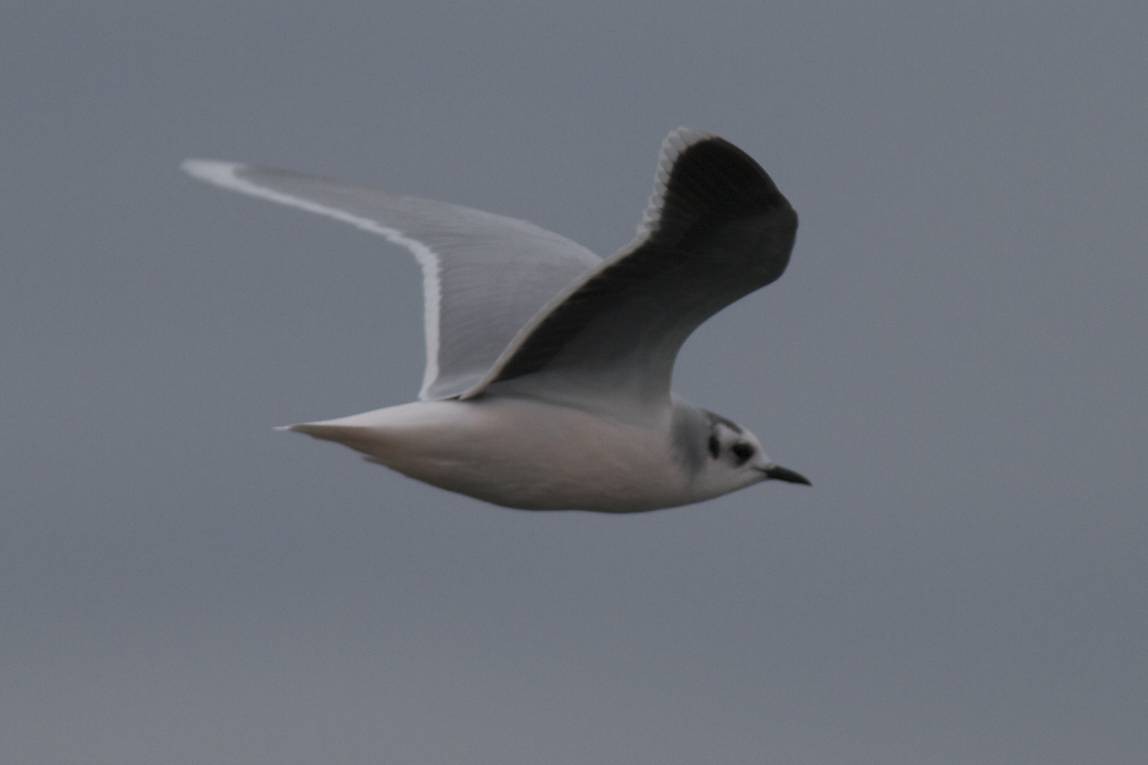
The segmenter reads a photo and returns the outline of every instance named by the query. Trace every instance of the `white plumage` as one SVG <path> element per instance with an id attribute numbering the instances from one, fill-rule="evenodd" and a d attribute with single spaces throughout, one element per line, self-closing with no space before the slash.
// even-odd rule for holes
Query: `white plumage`
<path id="1" fill-rule="evenodd" d="M 740 149 L 711 134 L 678 128 L 663 141 L 654 189 L 633 243 L 605 261 L 570 240 L 529 223 L 468 208 L 355 187 L 287 171 L 214 161 L 188 160 L 184 169 L 209 183 L 349 223 L 410 250 L 423 268 L 427 361 L 419 402 L 287 429 L 345 444 L 374 461 L 429 484 L 509 507 L 634 512 L 695 502 L 772 478 L 806 484 L 805 478 L 768 460 L 755 436 L 731 421 L 677 399 L 670 392 L 673 362 L 682 343 L 699 324 L 724 306 L 778 278 L 787 265 L 796 230 L 796 215 L 766 173 Z"/>

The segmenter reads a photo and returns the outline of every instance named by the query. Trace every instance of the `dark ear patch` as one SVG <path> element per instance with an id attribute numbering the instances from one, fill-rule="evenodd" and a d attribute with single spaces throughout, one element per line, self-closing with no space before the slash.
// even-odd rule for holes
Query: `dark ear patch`
<path id="1" fill-rule="evenodd" d="M 708 441 L 708 449 L 712 458 L 717 459 L 720 453 L 720 443 L 716 435 L 710 434 Z"/>

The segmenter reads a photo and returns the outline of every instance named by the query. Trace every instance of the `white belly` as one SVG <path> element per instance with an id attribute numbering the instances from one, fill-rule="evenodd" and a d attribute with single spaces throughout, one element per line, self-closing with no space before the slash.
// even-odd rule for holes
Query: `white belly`
<path id="1" fill-rule="evenodd" d="M 520 399 L 490 397 L 473 401 L 416 402 L 331 421 L 296 426 L 292 429 L 345 444 L 380 463 L 420 481 L 500 505 L 528 509 L 580 509 L 625 513 L 693 502 L 685 472 L 670 451 L 668 429 L 648 429 L 607 420 L 573 409 Z"/>

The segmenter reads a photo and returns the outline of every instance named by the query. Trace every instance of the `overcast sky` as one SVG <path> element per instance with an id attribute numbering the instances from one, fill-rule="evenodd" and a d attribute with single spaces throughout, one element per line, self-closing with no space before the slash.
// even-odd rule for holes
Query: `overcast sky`
<path id="1" fill-rule="evenodd" d="M 347 763 L 561 765 L 592 763 L 1017 764 L 1141 763 L 1148 754 L 1148 404 L 1147 64 L 1143 2 L 825 3 L 805 2 L 327 3 L 5 2 L 0 19 L 0 674 L 0 760 L 91 765 Z M 345 226 L 197 185 L 177 170 L 185 156 L 260 161 L 528 218 L 606 254 L 628 241 L 648 197 L 660 139 L 680 124 L 720 132 L 761 161 L 794 204 L 803 221 L 788 274 L 709 322 L 687 345 L 676 369 L 677 392 L 753 428 L 775 459 L 812 477 L 814 489 L 770 484 L 689 508 L 631 517 L 511 512 L 418 484 L 333 446 L 270 430 L 276 424 L 344 415 L 413 399 L 422 375 L 421 290 L 415 263 L 404 251 Z"/>

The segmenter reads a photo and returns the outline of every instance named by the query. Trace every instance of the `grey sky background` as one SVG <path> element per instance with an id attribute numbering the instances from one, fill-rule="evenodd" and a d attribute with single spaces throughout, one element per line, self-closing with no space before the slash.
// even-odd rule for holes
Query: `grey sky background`
<path id="1" fill-rule="evenodd" d="M 13 763 L 795 763 L 1140 763 L 1148 750 L 1148 479 L 1145 474 L 1148 107 L 1144 3 L 420 3 L 104 2 L 5 3 L 0 24 L 0 253 L 0 759 Z M 799 211 L 803 225 L 787 276 L 707 323 L 678 360 L 677 391 L 756 430 L 774 458 L 811 476 L 816 487 L 767 486 L 689 508 L 633 517 L 520 514 L 441 492 L 362 463 L 349 451 L 270 431 L 273 424 L 344 415 L 413 398 L 423 367 L 418 269 L 403 251 L 349 228 L 194 184 L 176 169 L 187 155 L 260 161 L 524 217 L 608 254 L 628 240 L 647 200 L 660 138 L 679 123 L 714 131 L 744 147 L 768 169 Z"/>

